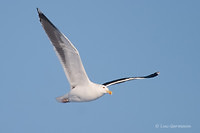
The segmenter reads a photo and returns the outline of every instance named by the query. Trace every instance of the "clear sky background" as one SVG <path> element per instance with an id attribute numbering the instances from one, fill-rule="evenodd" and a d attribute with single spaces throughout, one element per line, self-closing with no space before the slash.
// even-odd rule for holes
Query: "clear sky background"
<path id="1" fill-rule="evenodd" d="M 1 28 L 0 33 L 1 38 L 0 61 L 0 132 L 5 133 L 101 133 L 109 132 L 122 133 L 162 133 L 167 133 L 171 132 L 182 133 L 189 133 L 200 132 L 199 122 L 200 116 L 199 96 L 200 92 L 200 15 L 200 1 L 196 0 L 103 0 L 61 0 L 57 1 L 43 0 L 34 0 L 30 1 L 26 0 L 2 0 L 0 5 L 1 19 L 0 24 Z M 121 84 L 109 87 L 113 92 L 112 96 L 106 95 L 99 99 L 91 102 L 62 104 L 56 102 L 55 97 L 63 95 L 69 91 L 69 85 L 59 61 L 45 33 L 40 24 L 36 10 L 37 7 L 67 36 L 79 51 L 85 68 L 88 75 L 91 80 L 97 83 L 103 83 L 115 79 L 130 76 L 141 76 L 150 74 L 157 71 L 161 72 L 159 76 L 153 79 L 131 81 Z M 171 128 L 170 125 L 181 125 L 192 126 L 188 128 Z M 163 125 L 170 127 L 162 128 Z"/>

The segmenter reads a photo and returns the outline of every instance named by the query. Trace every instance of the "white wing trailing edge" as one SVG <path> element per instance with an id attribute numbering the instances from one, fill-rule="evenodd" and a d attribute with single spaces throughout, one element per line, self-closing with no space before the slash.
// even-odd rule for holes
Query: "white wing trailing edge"
<path id="1" fill-rule="evenodd" d="M 103 84 L 104 85 L 108 87 L 109 86 L 121 83 L 132 80 L 139 79 L 143 79 L 152 78 L 157 76 L 161 73 L 160 72 L 156 72 L 147 76 L 136 77 L 132 77 L 122 78 L 116 80 L 110 81 Z"/>
<path id="2" fill-rule="evenodd" d="M 84 68 L 78 51 L 66 36 L 58 30 L 44 14 L 37 8 L 38 13 L 42 26 L 44 29 L 50 40 L 53 45 L 57 55 L 63 67 L 67 78 L 71 86 L 71 88 L 73 88 L 78 85 L 83 85 L 89 83 L 90 81 L 86 73 Z"/>

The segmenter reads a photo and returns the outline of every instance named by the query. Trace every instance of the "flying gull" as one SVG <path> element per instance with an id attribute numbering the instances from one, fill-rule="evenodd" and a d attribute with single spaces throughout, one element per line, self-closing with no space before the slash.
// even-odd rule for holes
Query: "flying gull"
<path id="1" fill-rule="evenodd" d="M 70 92 L 62 96 L 56 98 L 57 101 L 62 103 L 73 102 L 86 102 L 94 100 L 99 98 L 105 94 L 107 93 L 111 95 L 113 93 L 106 87 L 113 85 L 136 79 L 143 79 L 156 77 L 159 73 L 160 72 L 156 72 L 147 76 L 135 77 L 131 77 L 123 78 L 107 82 L 103 84 L 97 84 L 90 81 L 88 77 L 81 61 L 81 59 L 78 51 L 66 36 L 58 30 L 46 16 L 37 8 L 37 10 L 40 20 L 41 24 L 50 40 L 53 45 L 57 55 L 61 63 L 67 78 L 70 84 Z"/>

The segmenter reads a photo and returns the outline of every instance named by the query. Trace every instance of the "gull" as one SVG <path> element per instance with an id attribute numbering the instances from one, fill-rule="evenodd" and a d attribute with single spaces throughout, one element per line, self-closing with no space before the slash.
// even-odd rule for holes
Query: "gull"
<path id="1" fill-rule="evenodd" d="M 156 72 L 147 76 L 135 77 L 131 77 L 123 78 L 111 81 L 101 84 L 97 84 L 90 81 L 83 66 L 80 56 L 79 52 L 66 36 L 56 28 L 50 20 L 37 8 L 37 10 L 40 22 L 52 44 L 53 44 L 54 49 L 61 63 L 65 73 L 70 85 L 70 91 L 66 94 L 62 96 L 56 98 L 57 101 L 62 103 L 75 102 L 86 102 L 95 100 L 101 97 L 105 94 L 107 93 L 111 95 L 112 93 L 113 92 L 108 89 L 108 85 L 109 86 L 121 83 L 132 80 L 139 79 L 144 79 L 156 77 L 159 73 L 160 72 Z"/>

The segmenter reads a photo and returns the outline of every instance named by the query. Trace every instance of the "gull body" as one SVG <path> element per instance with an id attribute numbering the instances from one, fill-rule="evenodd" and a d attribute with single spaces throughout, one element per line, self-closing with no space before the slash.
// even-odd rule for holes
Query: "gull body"
<path id="1" fill-rule="evenodd" d="M 136 79 L 140 79 L 151 78 L 156 76 L 160 73 L 158 72 L 154 73 L 147 76 L 137 77 L 131 77 L 123 78 L 107 82 L 103 84 L 97 84 L 90 81 L 86 73 L 84 68 L 78 51 L 66 36 L 58 30 L 46 16 L 37 8 L 37 9 L 41 24 L 50 40 L 53 45 L 55 51 L 61 63 L 64 70 L 66 76 L 69 82 L 71 87 L 69 93 L 66 94 L 62 96 L 56 98 L 58 102 L 64 103 L 69 102 L 86 102 L 94 100 L 101 97 L 102 96 L 107 93 L 112 95 L 112 91 L 111 91 L 107 88 L 108 86 Z"/>
<path id="2" fill-rule="evenodd" d="M 111 91 L 109 91 L 107 87 L 100 84 L 96 84 L 92 82 L 91 81 L 88 85 L 82 86 L 77 86 L 68 93 L 65 95 L 57 98 L 57 101 L 62 102 L 86 102 L 90 101 L 95 100 L 100 97 L 104 95 L 106 93 L 110 93 L 111 95 Z"/>

